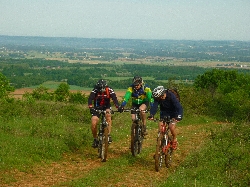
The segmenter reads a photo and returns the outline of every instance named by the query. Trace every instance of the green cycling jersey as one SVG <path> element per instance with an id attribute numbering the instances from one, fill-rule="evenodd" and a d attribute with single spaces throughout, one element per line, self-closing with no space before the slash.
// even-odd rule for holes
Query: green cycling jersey
<path id="1" fill-rule="evenodd" d="M 125 106 L 126 104 L 132 96 L 132 103 L 136 104 L 140 104 L 139 105 L 146 102 L 153 103 L 152 92 L 149 86 L 145 85 L 142 85 L 139 89 L 135 89 L 135 88 L 132 84 L 127 90 L 124 97 L 122 104 L 122 106 Z"/>

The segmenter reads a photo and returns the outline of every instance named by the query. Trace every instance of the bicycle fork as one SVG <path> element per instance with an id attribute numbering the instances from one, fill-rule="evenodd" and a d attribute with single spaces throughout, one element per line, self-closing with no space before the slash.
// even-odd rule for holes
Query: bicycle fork
<path id="1" fill-rule="evenodd" d="M 164 137 L 161 142 L 161 147 L 160 162 L 161 160 L 160 164 L 162 161 L 162 155 L 166 155 L 168 152 L 169 151 L 170 151 L 171 144 L 169 140 L 168 142 L 168 138 L 167 134 L 164 134 Z M 158 134 L 158 138 L 161 136 L 159 135 L 163 132 L 159 132 Z"/>
<path id="2" fill-rule="evenodd" d="M 136 136 L 137 142 L 138 140 L 141 144 L 142 130 L 142 126 L 137 124 L 136 132 Z"/>

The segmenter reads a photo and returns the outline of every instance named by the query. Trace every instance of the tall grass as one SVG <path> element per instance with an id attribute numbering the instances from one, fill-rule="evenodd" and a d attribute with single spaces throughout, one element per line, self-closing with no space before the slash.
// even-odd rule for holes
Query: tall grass
<path id="1" fill-rule="evenodd" d="M 250 157 L 249 153 L 250 147 L 250 133 L 249 124 L 226 124 L 223 128 L 219 128 L 215 126 L 212 130 L 210 128 L 211 134 L 210 138 L 206 142 L 205 146 L 198 150 L 192 153 L 180 167 L 178 167 L 174 175 L 172 175 L 160 186 L 240 186 L 244 187 L 250 185 L 250 173 L 249 175 L 250 167 Z"/>
<path id="2" fill-rule="evenodd" d="M 15 168 L 22 170 L 36 163 L 53 161 L 58 160 L 62 157 L 63 153 L 76 151 L 83 145 L 89 143 L 90 135 L 88 122 L 89 124 L 90 118 L 89 111 L 78 105 L 73 105 L 60 103 L 44 102 L 30 103 L 18 100 L 13 100 L 9 102 L 1 101 L 0 114 L 1 115 L 0 122 L 0 149 L 1 147 L 0 156 L 0 170 Z"/>

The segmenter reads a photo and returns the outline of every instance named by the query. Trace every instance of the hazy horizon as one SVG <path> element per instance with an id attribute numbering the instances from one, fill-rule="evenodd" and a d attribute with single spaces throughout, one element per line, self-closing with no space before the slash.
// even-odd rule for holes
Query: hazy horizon
<path id="1" fill-rule="evenodd" d="M 0 10 L 3 16 L 0 22 L 0 35 L 13 36 L 61 37 L 80 38 L 96 38 L 119 39 L 146 39 L 169 40 L 227 40 L 250 41 L 250 0 L 241 0 L 237 1 L 231 0 L 226 1 L 222 0 L 210 0 L 212 1 L 198 0 L 194 1 L 188 0 L 147 0 L 140 2 L 137 0 L 128 0 L 125 2 L 121 0 L 56 0 L 38 0 L 34 2 L 29 0 L 1 0 Z"/>

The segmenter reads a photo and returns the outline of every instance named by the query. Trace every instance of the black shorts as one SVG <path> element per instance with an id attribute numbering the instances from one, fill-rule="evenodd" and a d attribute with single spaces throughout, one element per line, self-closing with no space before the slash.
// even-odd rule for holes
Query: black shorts
<path id="1" fill-rule="evenodd" d="M 103 110 L 110 109 L 111 111 L 111 107 L 110 106 L 108 107 L 102 107 L 94 108 L 98 110 Z M 96 117 L 100 118 L 101 114 L 97 112 L 91 113 L 92 116 L 98 116 Z"/>
<path id="2" fill-rule="evenodd" d="M 160 111 L 160 118 L 163 119 L 165 117 L 170 116 L 171 119 L 176 117 L 176 115 L 172 114 L 167 113 L 169 112 L 164 111 Z"/>
<path id="3" fill-rule="evenodd" d="M 132 108 L 140 109 L 138 108 L 143 104 L 145 104 L 148 108 L 149 102 L 147 101 L 145 102 L 144 102 L 140 104 L 138 104 L 132 103 Z"/>

